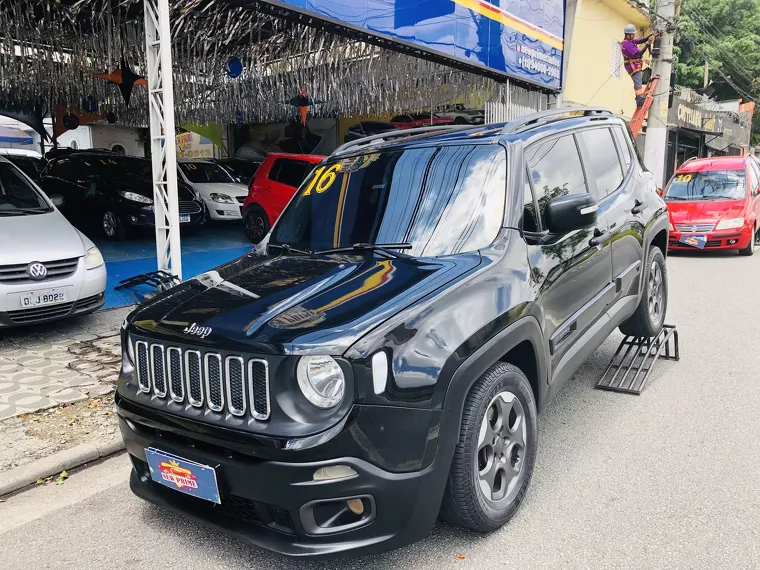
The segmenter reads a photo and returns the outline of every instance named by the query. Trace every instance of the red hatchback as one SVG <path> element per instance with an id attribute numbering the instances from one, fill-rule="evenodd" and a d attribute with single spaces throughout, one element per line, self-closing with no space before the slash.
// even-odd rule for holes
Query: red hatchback
<path id="1" fill-rule="evenodd" d="M 683 164 L 671 179 L 664 192 L 664 196 L 669 212 L 670 220 L 669 249 L 737 249 L 743 255 L 753 255 L 755 247 L 755 237 L 758 227 L 757 219 L 760 212 L 760 167 L 755 157 L 722 157 L 690 160 Z"/>
<path id="2" fill-rule="evenodd" d="M 249 187 L 248 195 L 243 206 L 243 216 L 246 235 L 252 243 L 258 243 L 264 238 L 302 182 L 312 170 L 313 166 L 323 160 L 324 156 L 281 153 L 270 153 L 258 169 Z"/>

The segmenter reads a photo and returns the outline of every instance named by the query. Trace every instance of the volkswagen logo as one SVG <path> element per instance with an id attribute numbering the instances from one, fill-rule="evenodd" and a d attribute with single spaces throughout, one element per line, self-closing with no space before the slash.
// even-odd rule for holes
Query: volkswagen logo
<path id="1" fill-rule="evenodd" d="M 44 280 L 47 276 L 47 269 L 42 263 L 38 262 L 31 262 L 27 267 L 26 271 L 30 278 L 34 280 Z"/>

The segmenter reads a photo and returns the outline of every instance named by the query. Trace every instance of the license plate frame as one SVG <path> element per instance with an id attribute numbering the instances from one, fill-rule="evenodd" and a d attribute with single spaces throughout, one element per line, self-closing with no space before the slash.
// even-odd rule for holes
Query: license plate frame
<path id="1" fill-rule="evenodd" d="M 682 234 L 679 240 L 680 243 L 694 247 L 698 249 L 704 249 L 706 245 L 707 239 L 707 234 Z"/>
<path id="2" fill-rule="evenodd" d="M 214 467 L 183 458 L 155 448 L 151 447 L 144 450 L 149 468 L 151 479 L 155 482 L 175 491 L 216 504 L 221 504 L 217 474 Z"/>
<path id="3" fill-rule="evenodd" d="M 182 223 L 187 223 L 191 222 L 190 214 L 179 214 L 179 222 Z"/>
<path id="4" fill-rule="evenodd" d="M 52 288 L 48 289 L 42 289 L 34 291 L 22 292 L 19 297 L 19 302 L 22 309 L 28 309 L 59 304 L 66 303 L 67 301 L 66 288 Z M 35 299 L 39 299 L 39 302 L 33 302 Z M 50 297 L 46 301 L 44 297 Z"/>

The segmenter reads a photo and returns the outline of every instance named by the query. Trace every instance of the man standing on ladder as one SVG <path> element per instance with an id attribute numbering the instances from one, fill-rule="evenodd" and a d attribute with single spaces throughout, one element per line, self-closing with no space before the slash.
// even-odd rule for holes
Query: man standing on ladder
<path id="1" fill-rule="evenodd" d="M 651 34 L 644 38 L 636 39 L 635 36 L 637 30 L 635 25 L 629 23 L 624 30 L 624 40 L 621 45 L 621 49 L 624 61 L 625 68 L 633 80 L 637 107 L 640 108 L 644 105 L 646 89 L 643 80 L 643 56 L 651 47 L 652 42 L 655 37 Z M 639 49 L 640 44 L 646 44 L 643 48 Z"/>

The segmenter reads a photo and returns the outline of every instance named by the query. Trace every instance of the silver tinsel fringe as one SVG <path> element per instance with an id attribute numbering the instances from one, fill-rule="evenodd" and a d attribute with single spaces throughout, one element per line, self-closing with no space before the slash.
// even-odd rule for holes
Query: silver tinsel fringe
<path id="1" fill-rule="evenodd" d="M 174 63 L 175 117 L 179 123 L 220 124 L 280 121 L 294 118 L 298 111 L 287 103 L 303 87 L 311 98 L 324 102 L 311 107 L 312 116 L 377 116 L 384 113 L 431 110 L 446 102 L 459 101 L 480 105 L 499 87 L 492 80 L 253 11 L 231 6 L 221 0 L 175 0 L 170 4 Z M 119 124 L 142 126 L 147 125 L 147 87 L 135 86 L 129 108 L 125 107 L 117 87 L 92 75 L 120 68 L 122 59 L 138 74 L 146 74 L 144 29 L 142 2 L 131 0 L 79 0 L 68 6 L 49 0 L 3 0 L 0 4 L 0 104 L 42 104 L 49 109 L 61 104 L 77 108 L 91 95 L 100 103 L 100 111 L 115 111 Z M 243 73 L 234 79 L 228 75 L 227 62 L 236 57 L 243 63 Z"/>

